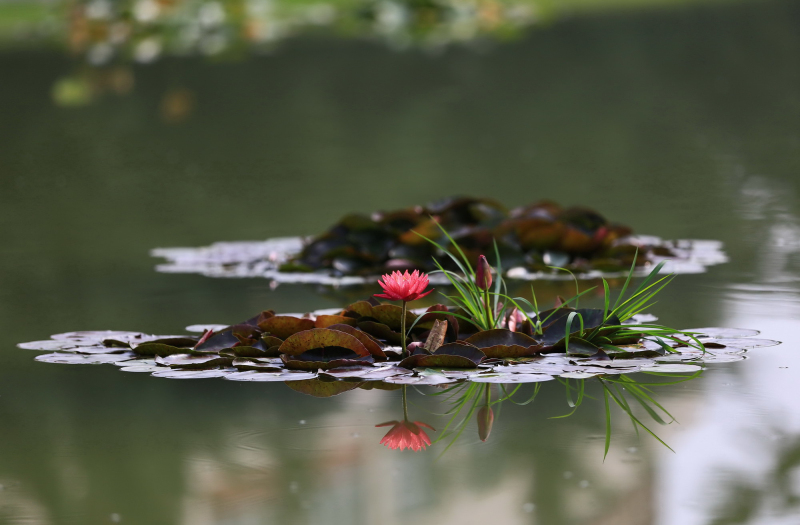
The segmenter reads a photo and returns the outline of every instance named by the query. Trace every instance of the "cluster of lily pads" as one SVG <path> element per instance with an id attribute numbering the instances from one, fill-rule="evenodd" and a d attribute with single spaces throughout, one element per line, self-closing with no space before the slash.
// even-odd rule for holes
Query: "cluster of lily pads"
<path id="1" fill-rule="evenodd" d="M 321 311 L 304 315 L 278 315 L 268 310 L 234 326 L 198 325 L 187 328 L 204 334 L 158 336 L 135 332 L 76 332 L 54 335 L 50 340 L 19 344 L 24 349 L 52 351 L 36 358 L 39 362 L 74 364 L 114 364 L 124 371 L 150 373 L 158 378 L 222 378 L 239 381 L 305 381 L 313 395 L 330 395 L 354 388 L 387 388 L 391 385 L 443 385 L 458 382 L 497 383 L 523 383 L 547 381 L 557 377 L 576 379 L 639 372 L 682 373 L 698 371 L 703 363 L 741 360 L 748 349 L 778 344 L 774 341 L 752 338 L 758 331 L 714 328 L 693 330 L 693 338 L 641 338 L 630 335 L 629 330 L 608 330 L 604 348 L 588 342 L 590 333 L 601 328 L 602 310 L 561 307 L 555 314 L 546 310 L 531 319 L 549 319 L 540 334 L 535 332 L 528 320 L 511 329 L 477 330 L 475 326 L 457 318 L 458 312 L 441 304 L 408 313 L 410 356 L 401 357 L 400 307 L 371 301 L 360 301 L 337 311 Z M 583 326 L 566 327 L 572 313 L 582 317 Z M 323 385 L 336 382 L 342 385 Z"/>
<path id="2" fill-rule="evenodd" d="M 196 273 L 228 277 L 263 276 L 282 282 L 318 282 L 328 284 L 352 284 L 367 282 L 371 277 L 388 271 L 409 269 L 436 270 L 435 257 L 442 257 L 442 250 L 456 251 L 444 232 L 449 232 L 471 263 L 475 263 L 479 255 L 496 253 L 502 258 L 507 277 L 526 280 L 563 277 L 554 267 L 565 268 L 582 277 L 624 274 L 635 260 L 639 275 L 658 262 L 669 260 L 668 270 L 674 273 L 692 273 L 702 271 L 706 266 L 727 261 L 719 243 L 712 241 L 663 241 L 657 237 L 634 236 L 630 227 L 610 222 L 597 212 L 586 208 L 564 208 L 550 201 L 542 201 L 510 210 L 494 200 L 481 198 L 451 197 L 428 205 L 367 215 L 350 213 L 325 232 L 311 239 L 283 238 L 257 242 L 219 243 L 203 248 L 165 248 L 153 250 L 153 255 L 166 258 L 169 263 L 159 266 L 159 271 Z M 442 262 L 448 269 L 455 269 L 445 257 Z"/>

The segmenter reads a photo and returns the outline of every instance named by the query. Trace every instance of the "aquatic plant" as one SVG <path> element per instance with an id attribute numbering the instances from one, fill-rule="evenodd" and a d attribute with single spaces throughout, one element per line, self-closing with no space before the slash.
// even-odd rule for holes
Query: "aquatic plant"
<path id="1" fill-rule="evenodd" d="M 454 253 L 453 238 L 462 246 L 460 252 L 473 267 L 481 256 L 491 252 L 494 245 L 499 246 L 493 263 L 498 264 L 500 255 L 504 258 L 507 268 L 518 267 L 537 272 L 552 272 L 551 266 L 565 266 L 577 271 L 601 270 L 619 272 L 629 267 L 637 250 L 642 254 L 639 265 L 658 257 L 675 256 L 674 251 L 667 246 L 653 245 L 631 237 L 632 231 L 629 227 L 611 223 L 598 213 L 587 208 L 563 208 L 548 200 L 509 210 L 495 200 L 464 197 L 450 197 L 430 204 L 409 209 L 376 213 L 369 216 L 357 214 L 348 215 L 323 234 L 310 240 L 296 256 L 279 268 L 285 272 L 308 272 L 327 270 L 336 275 L 374 275 L 388 271 L 418 268 L 427 271 L 434 271 L 433 257 L 444 252 Z M 416 233 L 438 242 L 432 245 L 419 238 Z M 451 238 L 444 231 L 454 232 Z"/>
<path id="2" fill-rule="evenodd" d="M 375 294 L 375 297 L 385 298 L 389 300 L 402 302 L 401 321 L 401 335 L 402 357 L 407 357 L 406 324 L 407 303 L 424 297 L 430 294 L 433 290 L 424 291 L 429 285 L 429 280 L 427 275 L 416 270 L 410 274 L 407 269 L 404 274 L 398 271 L 388 274 L 382 276 L 383 281 L 378 280 L 378 284 L 383 288 L 384 294 Z"/>

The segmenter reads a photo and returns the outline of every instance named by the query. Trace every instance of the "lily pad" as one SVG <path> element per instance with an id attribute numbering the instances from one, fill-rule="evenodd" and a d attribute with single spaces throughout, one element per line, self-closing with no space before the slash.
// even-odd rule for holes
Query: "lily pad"
<path id="1" fill-rule="evenodd" d="M 312 372 L 306 372 L 285 370 L 281 372 L 243 371 L 230 373 L 224 376 L 225 380 L 235 381 L 258 382 L 276 382 L 299 381 L 316 378 L 317 374 Z"/>
<path id="2" fill-rule="evenodd" d="M 259 328 L 269 333 L 274 336 L 284 340 L 297 333 L 315 328 L 315 323 L 313 320 L 288 316 L 275 316 L 265 320 L 259 324 Z"/>
<path id="3" fill-rule="evenodd" d="M 147 342 L 133 347 L 133 352 L 138 355 L 161 356 L 166 356 L 176 354 L 182 354 L 186 353 L 187 349 L 161 343 L 155 343 Z"/>
<path id="4" fill-rule="evenodd" d="M 343 325 L 356 326 L 356 320 L 352 318 L 340 315 L 320 315 L 316 317 L 314 326 L 317 328 L 328 328 L 335 324 Z"/>
<path id="5" fill-rule="evenodd" d="M 58 353 L 44 354 L 36 356 L 35 360 L 41 362 L 47 363 L 68 364 L 108 364 L 132 359 L 135 356 L 129 352 L 118 354 L 102 354 L 84 355 L 68 353 Z"/>
<path id="6" fill-rule="evenodd" d="M 158 364 L 171 367 L 177 369 L 205 369 L 222 366 L 228 366 L 232 363 L 233 359 L 227 357 L 216 355 L 198 355 L 176 354 L 172 354 L 165 357 L 156 357 L 156 363 Z"/>
<path id="7" fill-rule="evenodd" d="M 519 332 L 515 332 L 505 329 L 493 329 L 479 332 L 469 337 L 465 341 L 480 349 L 487 357 L 492 358 L 524 357 L 533 355 L 542 350 L 543 346 L 531 337 Z"/>
<path id="8" fill-rule="evenodd" d="M 356 313 L 360 317 L 373 317 L 373 305 L 366 301 L 360 301 L 347 306 L 345 310 L 348 312 L 352 312 Z"/>
<path id="9" fill-rule="evenodd" d="M 241 371 L 251 370 L 275 372 L 283 370 L 282 363 L 281 361 L 266 360 L 239 358 L 232 360 L 232 366 Z"/>
<path id="10" fill-rule="evenodd" d="M 760 334 L 760 331 L 756 330 L 719 327 L 707 327 L 705 328 L 696 328 L 684 330 L 690 332 L 696 332 L 705 336 L 717 339 L 733 339 L 754 337 Z"/>
<path id="11" fill-rule="evenodd" d="M 224 377 L 232 373 L 230 369 L 195 370 L 180 370 L 166 369 L 161 371 L 157 371 L 151 374 L 154 377 L 174 379 L 203 379 Z"/>
<path id="12" fill-rule="evenodd" d="M 401 334 L 392 330 L 389 326 L 375 321 L 359 321 L 356 326 L 361 330 L 381 340 L 387 341 L 389 344 L 396 345 L 400 345 L 402 340 Z"/>
<path id="13" fill-rule="evenodd" d="M 373 357 L 380 360 L 386 359 L 387 357 L 382 348 L 382 346 L 377 339 L 370 335 L 349 325 L 343 324 L 336 324 L 328 327 L 330 329 L 340 331 L 348 334 L 359 340 Z"/>
<path id="14" fill-rule="evenodd" d="M 526 383 L 543 382 L 553 380 L 554 376 L 543 374 L 517 373 L 491 373 L 487 374 L 481 374 L 472 376 L 468 379 L 473 382 L 482 383 L 514 384 L 515 383 Z"/>
<path id="15" fill-rule="evenodd" d="M 398 331 L 401 329 L 402 309 L 400 306 L 389 304 L 382 304 L 372 308 L 372 316 L 380 323 L 384 324 L 394 331 Z M 416 315 L 409 311 L 406 311 L 406 326 L 409 327 L 413 324 L 417 317 Z"/>
<path id="16" fill-rule="evenodd" d="M 422 354 L 411 355 L 400 362 L 399 366 L 403 368 L 430 367 L 476 368 L 486 356 L 481 350 L 470 344 L 462 342 L 455 342 L 441 346 L 437 351 L 430 355 Z"/>
<path id="17" fill-rule="evenodd" d="M 362 357 L 371 355 L 369 351 L 357 338 L 344 332 L 338 330 L 319 328 L 314 328 L 297 333 L 287 338 L 280 347 L 279 352 L 292 356 L 297 356 L 311 350 L 332 347 L 347 349 Z"/>
<path id="18" fill-rule="evenodd" d="M 281 355 L 281 359 L 287 368 L 298 370 L 315 370 L 344 367 L 353 366 L 360 366 L 366 363 L 371 363 L 375 361 L 371 355 L 361 356 L 349 349 L 338 347 L 328 347 L 311 350 L 298 355 L 289 355 L 285 354 Z"/>
<path id="19" fill-rule="evenodd" d="M 227 330 L 214 334 L 202 343 L 198 344 L 195 348 L 196 351 L 214 353 L 230 348 L 236 345 L 240 344 L 240 340 L 233 331 Z"/>

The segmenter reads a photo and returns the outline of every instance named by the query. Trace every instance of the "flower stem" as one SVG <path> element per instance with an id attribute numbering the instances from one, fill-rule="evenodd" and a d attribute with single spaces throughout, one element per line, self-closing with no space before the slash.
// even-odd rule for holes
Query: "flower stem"
<path id="1" fill-rule="evenodd" d="M 494 321 L 490 304 L 489 293 L 488 289 L 484 291 L 485 306 L 487 321 L 487 329 L 491 329 L 495 328 Z"/>
<path id="2" fill-rule="evenodd" d="M 401 332 L 402 358 L 406 358 L 408 356 L 406 340 L 406 322 L 407 302 L 403 300 L 402 304 L 401 325 Z M 405 388 L 404 390 L 404 397 L 405 395 Z"/>
<path id="3" fill-rule="evenodd" d="M 408 421 L 407 397 L 407 387 L 403 385 L 402 390 L 402 399 L 403 403 L 404 419 L 406 421 Z"/>

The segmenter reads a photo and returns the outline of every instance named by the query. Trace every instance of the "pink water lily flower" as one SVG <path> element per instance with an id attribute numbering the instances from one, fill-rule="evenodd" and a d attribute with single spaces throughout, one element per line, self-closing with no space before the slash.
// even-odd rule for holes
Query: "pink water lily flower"
<path id="1" fill-rule="evenodd" d="M 432 290 L 422 293 L 429 284 L 429 279 L 427 274 L 418 272 L 420 271 L 416 270 L 410 274 L 407 269 L 404 274 L 398 271 L 382 276 L 383 281 L 378 280 L 378 284 L 383 288 L 384 294 L 375 294 L 376 297 L 397 301 L 410 302 L 426 296 L 434 290 Z"/>

